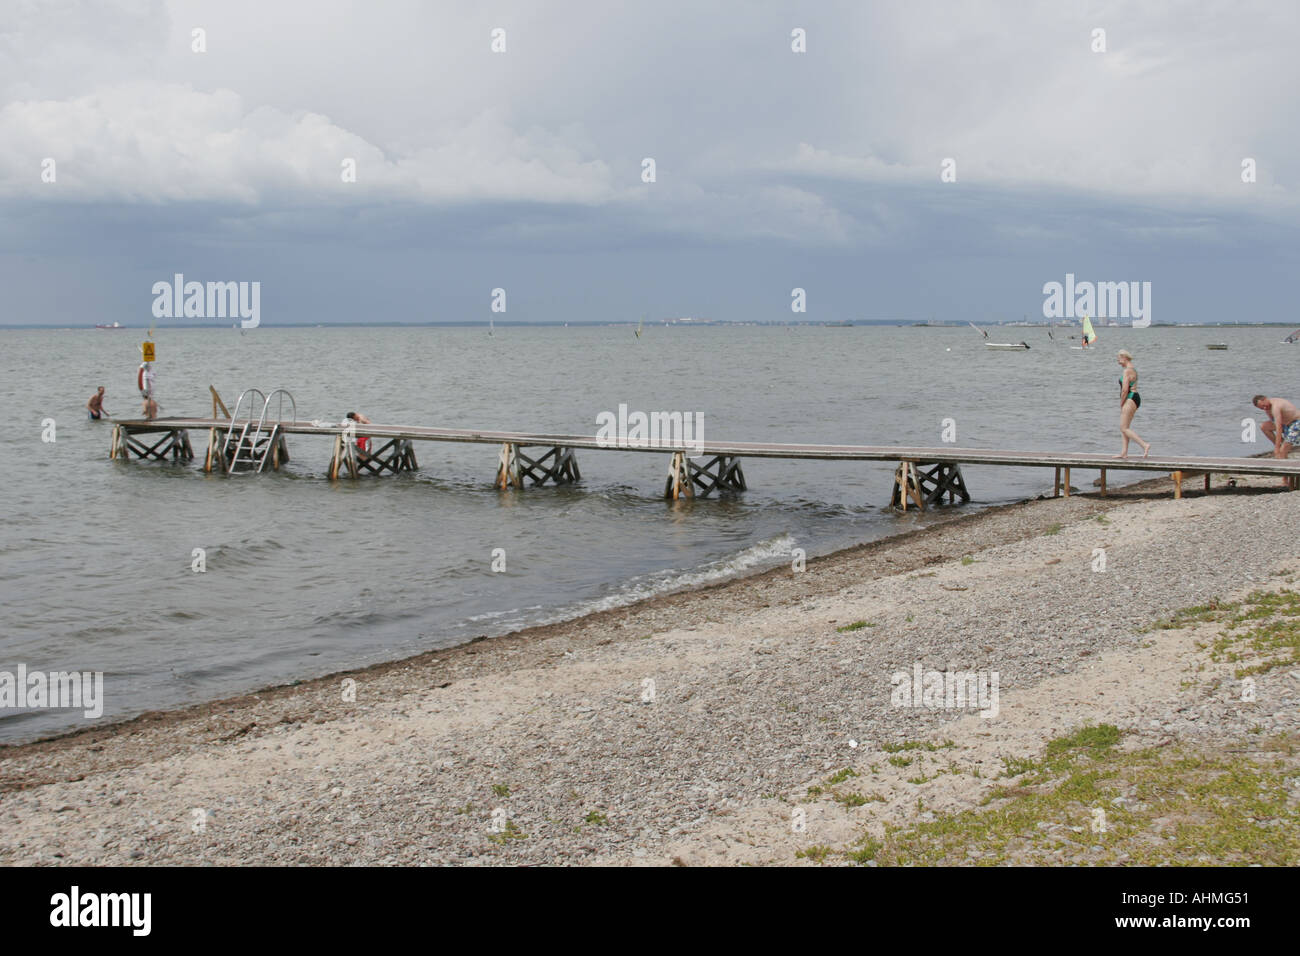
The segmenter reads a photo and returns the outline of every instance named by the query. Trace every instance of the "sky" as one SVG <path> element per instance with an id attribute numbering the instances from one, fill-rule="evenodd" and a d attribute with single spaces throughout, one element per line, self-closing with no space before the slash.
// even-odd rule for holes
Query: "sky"
<path id="1" fill-rule="evenodd" d="M 514 3 L 323 0 L 2 0 L 0 29 L 0 325 L 150 324 L 157 281 L 260 282 L 260 323 L 627 321 L 687 316 L 730 321 L 998 321 L 1040 317 L 1050 281 L 1149 282 L 1154 322 L 1299 321 L 1291 290 L 1300 262 L 1300 58 L 1300 5 L 1259 2 L 764 2 L 617 4 L 584 0 Z M 505 289 L 505 313 L 492 313 L 493 289 Z M 793 289 L 803 289 L 807 312 L 791 312 Z"/>

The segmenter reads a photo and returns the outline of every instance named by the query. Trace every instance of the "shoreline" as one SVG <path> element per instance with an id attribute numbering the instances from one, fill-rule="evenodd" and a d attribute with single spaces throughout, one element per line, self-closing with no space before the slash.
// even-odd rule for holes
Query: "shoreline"
<path id="1" fill-rule="evenodd" d="M 587 864 L 820 862 L 803 854 L 812 846 L 845 846 L 910 811 L 922 786 L 929 812 L 962 809 L 983 787 L 951 767 L 920 783 L 881 761 L 882 747 L 942 737 L 960 741 L 955 753 L 990 779 L 1008 751 L 1032 756 L 1038 743 L 1107 713 L 1136 735 L 1150 703 L 1178 693 L 1189 645 L 1144 651 L 1144 630 L 1157 616 L 1267 580 L 1298 554 L 1286 529 L 1300 513 L 1300 496 L 1275 493 L 1259 506 L 1268 484 L 1239 482 L 1235 492 L 1171 499 L 1165 478 L 1115 488 L 1113 492 L 999 505 L 810 560 L 802 574 L 783 566 L 569 620 L 351 671 L 0 749 L 0 809 L 9 823 L 0 842 L 0 862 L 56 864 Z M 889 675 L 914 662 L 935 669 L 989 669 L 1002 673 L 1003 720 L 984 725 L 974 714 L 891 709 Z M 837 766 L 874 784 L 868 795 L 846 794 L 843 780 L 813 800 Z M 1112 574 L 1087 573 L 1096 547 L 1109 549 Z M 791 807 L 807 806 L 809 833 L 791 834 Z M 339 692 L 347 679 L 356 681 L 354 701 Z M 1286 731 L 1276 712 L 1260 726 Z M 208 826 L 193 830 L 190 815 L 202 811 Z"/>
<path id="2" fill-rule="evenodd" d="M 445 662 L 459 653 L 478 654 L 464 650 L 486 642 L 543 640 L 574 628 L 586 629 L 615 625 L 637 612 L 679 607 L 683 598 L 695 598 L 736 586 L 790 575 L 785 563 L 769 568 L 744 572 L 725 579 L 681 588 L 611 608 L 591 611 L 550 623 L 531 625 L 493 636 L 485 635 L 448 647 L 422 651 L 414 655 L 334 671 L 315 677 L 270 684 L 237 694 L 165 708 L 152 709 L 92 726 L 59 731 L 30 740 L 11 743 L 0 742 L 0 793 L 9 786 L 3 771 L 4 758 L 20 750 L 93 735 L 96 743 L 130 728 L 186 719 L 212 708 L 231 708 L 300 691 L 317 690 L 347 678 L 383 674 L 396 668 Z M 807 558 L 808 563 L 847 562 L 870 553 L 895 549 L 909 541 L 921 541 L 954 523 L 975 521 L 987 515 L 1012 513 L 1047 501 L 1067 499 L 1031 498 L 948 515 L 924 527 L 910 529 L 840 548 L 821 556 Z M 1143 478 L 1121 485 L 1112 484 L 1105 499 L 1092 492 L 1077 491 L 1069 501 L 1097 499 L 1099 506 L 1109 501 L 1121 502 L 1135 496 L 1158 497 L 1169 488 L 1168 478 Z M 910 569 L 902 565 L 889 569 L 892 574 Z"/>

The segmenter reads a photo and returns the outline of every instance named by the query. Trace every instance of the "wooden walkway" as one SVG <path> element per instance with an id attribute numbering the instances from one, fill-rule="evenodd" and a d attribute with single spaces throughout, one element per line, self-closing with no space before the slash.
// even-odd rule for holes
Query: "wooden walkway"
<path id="1" fill-rule="evenodd" d="M 424 441 L 491 444 L 501 448 L 497 477 L 498 487 L 523 487 L 525 478 L 537 484 L 578 480 L 575 450 L 621 451 L 672 455 L 666 495 L 671 498 L 706 494 L 717 489 L 743 490 L 746 484 L 738 462 L 745 457 L 845 461 L 887 461 L 896 463 L 893 503 L 906 510 L 910 501 L 918 507 L 969 498 L 960 465 L 1053 468 L 1055 473 L 1055 493 L 1069 495 L 1072 470 L 1100 471 L 1100 491 L 1104 496 L 1108 471 L 1141 471 L 1169 474 L 1179 498 L 1186 478 L 1203 477 L 1208 491 L 1212 474 L 1277 476 L 1288 480 L 1293 488 L 1300 484 L 1300 460 L 1159 455 L 1124 459 L 1079 453 L 915 446 L 831 445 L 725 441 L 613 443 L 593 436 L 368 424 L 355 426 L 287 420 L 268 424 L 263 457 L 275 468 L 288 457 L 285 435 L 320 435 L 335 439 L 329 477 L 337 478 L 345 469 L 350 475 L 395 473 L 417 469 L 412 443 Z M 224 467 L 231 456 L 239 464 L 239 451 L 220 447 L 232 424 L 228 418 L 179 418 L 116 420 L 110 457 L 184 461 L 193 458 L 187 431 L 208 430 L 210 443 L 204 469 Z M 355 438 L 367 437 L 374 450 L 358 451 Z M 535 459 L 523 450 L 541 447 L 549 450 Z"/>

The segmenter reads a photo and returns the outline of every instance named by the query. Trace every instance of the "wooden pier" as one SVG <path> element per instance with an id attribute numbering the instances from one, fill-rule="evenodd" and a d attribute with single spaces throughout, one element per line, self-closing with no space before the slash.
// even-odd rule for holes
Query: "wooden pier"
<path id="1" fill-rule="evenodd" d="M 1100 471 L 1100 494 L 1107 494 L 1107 472 L 1119 471 L 1164 473 L 1172 480 L 1174 497 L 1182 498 L 1184 480 L 1202 476 L 1208 492 L 1211 474 L 1283 477 L 1293 489 L 1300 485 L 1300 460 L 1182 456 L 1120 459 L 1090 454 L 945 447 L 791 444 L 745 442 L 644 442 L 620 445 L 593 436 L 368 424 L 362 426 L 294 420 L 268 422 L 255 433 L 242 422 L 216 417 L 210 418 L 164 418 L 152 420 L 115 420 L 110 457 L 119 460 L 192 460 L 188 430 L 206 430 L 210 435 L 204 470 L 236 471 L 241 463 L 259 471 L 268 463 L 274 471 L 288 458 L 287 436 L 325 436 L 333 439 L 333 454 L 326 472 L 329 477 L 394 474 L 417 470 L 414 442 L 443 442 L 498 445 L 496 486 L 502 489 L 579 481 L 577 451 L 619 451 L 665 455 L 670 461 L 664 496 L 671 499 L 704 496 L 720 490 L 740 491 L 747 488 L 740 460 L 769 458 L 838 461 L 878 461 L 897 463 L 891 504 L 904 509 L 971 500 L 961 469 L 965 465 L 1054 469 L 1054 495 L 1070 495 L 1071 473 L 1081 471 Z M 377 446 L 373 452 L 358 448 L 358 434 Z"/>

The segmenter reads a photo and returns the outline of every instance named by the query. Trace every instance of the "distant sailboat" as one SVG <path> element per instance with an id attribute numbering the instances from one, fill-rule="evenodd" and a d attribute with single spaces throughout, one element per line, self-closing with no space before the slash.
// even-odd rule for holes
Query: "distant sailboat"
<path id="1" fill-rule="evenodd" d="M 643 320 L 639 320 L 638 325 L 634 333 L 636 338 L 640 338 L 642 333 Z"/>
<path id="2" fill-rule="evenodd" d="M 1096 341 L 1098 337 L 1093 327 L 1089 317 L 1086 313 L 1083 319 L 1082 339 L 1084 344 L 1080 346 L 1074 346 L 1073 349 L 1078 350 L 1086 350 Z"/>
<path id="3" fill-rule="evenodd" d="M 968 322 L 972 328 L 981 333 L 981 334 L 986 340 L 988 337 L 988 332 L 980 328 L 975 326 L 973 322 Z"/>
<path id="4" fill-rule="evenodd" d="M 1292 344 L 1299 340 L 1300 340 L 1300 329 L 1297 329 L 1288 335 L 1283 341 L 1285 344 Z"/>

